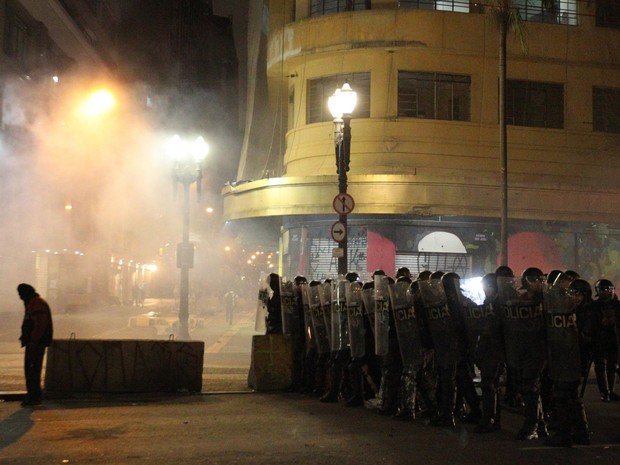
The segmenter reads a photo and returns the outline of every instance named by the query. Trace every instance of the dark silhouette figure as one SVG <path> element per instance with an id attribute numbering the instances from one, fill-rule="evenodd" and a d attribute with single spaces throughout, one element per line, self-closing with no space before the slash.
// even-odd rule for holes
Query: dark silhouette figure
<path id="1" fill-rule="evenodd" d="M 50 306 L 40 296 L 31 285 L 23 283 L 18 285 L 17 289 L 20 299 L 24 301 L 25 311 L 21 331 L 20 341 L 25 350 L 24 366 L 27 392 L 27 398 L 22 402 L 22 406 L 29 406 L 40 405 L 42 401 L 41 376 L 42 367 L 45 350 L 51 343 L 53 336 L 53 327 Z"/>

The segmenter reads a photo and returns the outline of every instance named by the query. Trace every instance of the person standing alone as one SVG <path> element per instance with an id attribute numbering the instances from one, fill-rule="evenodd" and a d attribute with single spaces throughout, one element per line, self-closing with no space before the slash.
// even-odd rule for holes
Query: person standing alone
<path id="1" fill-rule="evenodd" d="M 25 308 L 24 318 L 22 324 L 20 341 L 25 350 L 24 367 L 26 382 L 27 394 L 26 399 L 22 402 L 22 406 L 31 406 L 40 405 L 42 401 L 41 376 L 43 361 L 45 350 L 51 343 L 53 336 L 53 325 L 50 307 L 31 285 L 23 283 L 18 285 L 17 289 L 20 299 L 24 302 Z"/>

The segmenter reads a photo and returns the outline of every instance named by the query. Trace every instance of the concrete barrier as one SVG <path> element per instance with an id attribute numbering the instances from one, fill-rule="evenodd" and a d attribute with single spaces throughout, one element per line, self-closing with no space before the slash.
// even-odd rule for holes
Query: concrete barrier
<path id="1" fill-rule="evenodd" d="M 291 338 L 283 335 L 255 335 L 252 339 L 252 343 L 251 364 L 248 376 L 248 386 L 258 391 L 284 390 L 290 388 L 292 384 L 293 362 L 293 346 Z"/>
<path id="2" fill-rule="evenodd" d="M 61 339 L 53 341 L 48 350 L 45 377 L 45 388 L 47 392 L 70 393 L 97 392 L 103 393 L 126 392 L 176 392 L 181 391 L 200 392 L 202 388 L 202 375 L 204 355 L 204 341 L 118 340 L 95 340 Z"/>

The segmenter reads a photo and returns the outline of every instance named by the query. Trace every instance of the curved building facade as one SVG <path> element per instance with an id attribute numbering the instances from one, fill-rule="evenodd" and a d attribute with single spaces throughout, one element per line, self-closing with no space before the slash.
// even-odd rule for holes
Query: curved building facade
<path id="1" fill-rule="evenodd" d="M 434 268 L 453 269 L 467 275 L 492 271 L 497 264 L 501 194 L 499 122 L 499 29 L 492 8 L 468 1 L 362 1 L 274 0 L 254 3 L 256 74 L 238 180 L 224 190 L 224 218 L 238 225 L 276 224 L 282 248 L 282 274 L 320 277 L 337 269 L 331 251 L 330 225 L 338 218 L 331 203 L 338 190 L 334 150 L 334 125 L 327 109 L 327 98 L 346 81 L 358 92 L 358 103 L 351 121 L 352 138 L 348 191 L 355 200 L 354 211 L 349 215 L 350 269 L 363 272 L 378 268 L 410 266 L 415 271 Z M 525 50 L 514 32 L 508 35 L 506 102 L 508 130 L 508 170 L 509 264 L 519 273 L 523 264 L 544 268 L 576 268 L 592 279 L 615 271 L 598 264 L 619 248 L 620 201 L 620 30 L 613 11 L 602 17 L 594 2 L 568 0 L 553 11 L 515 0 L 525 25 Z M 438 238 L 434 250 L 420 250 L 419 244 L 435 232 L 458 236 L 465 250 L 456 253 Z"/>

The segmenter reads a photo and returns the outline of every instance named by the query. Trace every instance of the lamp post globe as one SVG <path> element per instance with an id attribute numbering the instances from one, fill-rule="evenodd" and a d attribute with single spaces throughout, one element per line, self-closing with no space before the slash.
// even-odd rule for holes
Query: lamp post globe
<path id="1" fill-rule="evenodd" d="M 168 154 L 174 161 L 174 170 L 173 175 L 175 183 L 180 183 L 183 187 L 183 216 L 182 241 L 177 246 L 177 266 L 180 270 L 179 305 L 179 320 L 178 337 L 183 340 L 189 340 L 189 295 L 190 291 L 189 280 L 189 270 L 193 268 L 194 256 L 194 248 L 190 240 L 190 206 L 189 202 L 190 194 L 190 187 L 195 181 L 197 185 L 197 191 L 200 195 L 202 178 L 202 164 L 208 153 L 209 147 L 201 135 L 189 141 L 175 134 L 168 142 L 166 147 Z"/>

